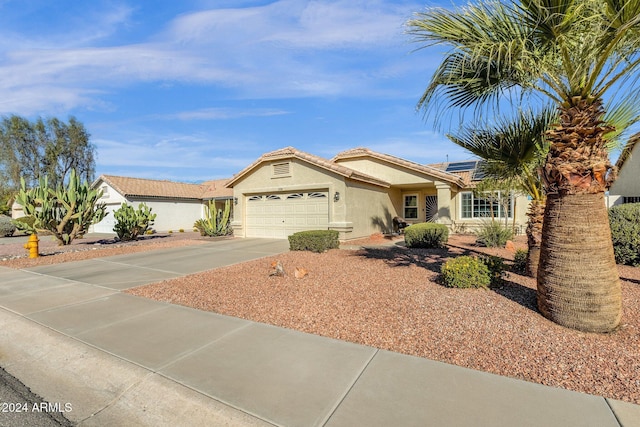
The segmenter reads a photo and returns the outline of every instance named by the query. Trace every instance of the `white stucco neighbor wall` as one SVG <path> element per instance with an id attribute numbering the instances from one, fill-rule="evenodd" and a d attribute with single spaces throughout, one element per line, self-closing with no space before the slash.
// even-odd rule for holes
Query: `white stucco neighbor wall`
<path id="1" fill-rule="evenodd" d="M 157 231 L 162 232 L 166 232 L 170 230 L 176 232 L 180 229 L 187 231 L 191 231 L 196 220 L 202 218 L 203 210 L 203 205 L 201 201 L 197 200 L 164 199 L 160 198 L 132 198 L 128 199 L 104 182 L 100 182 L 95 186 L 103 190 L 103 195 L 100 201 L 106 203 L 108 215 L 99 223 L 94 225 L 90 228 L 90 232 L 112 233 L 116 222 L 113 212 L 121 207 L 122 203 L 125 202 L 137 209 L 140 203 L 144 203 L 152 209 L 152 213 L 157 214 L 153 227 Z"/>
<path id="2" fill-rule="evenodd" d="M 640 143 L 636 143 L 629 156 L 624 163 L 620 171 L 617 179 L 609 189 L 609 196 L 634 197 L 640 197 Z M 612 198 L 611 202 L 615 203 L 615 199 Z"/>
<path id="3" fill-rule="evenodd" d="M 177 201 L 173 200 L 151 199 L 132 199 L 130 203 L 137 209 L 140 203 L 144 203 L 157 215 L 153 227 L 156 231 L 161 232 L 171 231 L 176 232 L 182 229 L 185 231 L 192 231 L 195 220 L 202 218 L 203 206 L 200 201 L 181 200 Z"/>
<path id="4" fill-rule="evenodd" d="M 107 214 L 103 220 L 98 223 L 91 226 L 89 230 L 90 232 L 109 233 L 114 233 L 113 228 L 116 222 L 112 211 L 119 209 L 122 203 L 128 201 L 112 187 L 104 182 L 100 181 L 96 187 L 104 192 L 99 201 L 106 204 L 106 210 Z"/>

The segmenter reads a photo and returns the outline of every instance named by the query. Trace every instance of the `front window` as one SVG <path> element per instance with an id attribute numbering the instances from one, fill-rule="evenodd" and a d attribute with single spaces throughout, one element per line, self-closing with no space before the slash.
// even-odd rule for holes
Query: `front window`
<path id="1" fill-rule="evenodd" d="M 499 191 L 487 195 L 487 197 L 477 197 L 471 192 L 465 192 L 461 194 L 461 217 L 470 219 L 475 218 L 511 218 L 513 206 L 513 195 L 504 195 Z"/>
<path id="2" fill-rule="evenodd" d="M 418 196 L 414 194 L 410 195 L 404 195 L 404 219 L 418 219 Z"/>

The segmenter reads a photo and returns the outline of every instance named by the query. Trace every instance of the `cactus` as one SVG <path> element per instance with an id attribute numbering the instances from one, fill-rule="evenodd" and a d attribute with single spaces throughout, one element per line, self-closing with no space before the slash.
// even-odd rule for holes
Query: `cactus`
<path id="1" fill-rule="evenodd" d="M 22 206 L 25 214 L 35 219 L 33 225 L 15 222 L 16 226 L 22 231 L 33 233 L 40 231 L 50 231 L 61 246 L 70 244 L 73 239 L 80 238 L 88 231 L 89 226 L 102 220 L 106 215 L 106 204 L 97 202 L 102 195 L 102 191 L 92 189 L 86 181 L 81 182 L 76 172 L 72 169 L 66 186 L 60 184 L 54 189 L 49 187 L 47 177 L 40 178 L 38 186 L 27 190 L 24 179 L 21 179 L 21 188 L 16 198 L 17 203 Z"/>
<path id="2" fill-rule="evenodd" d="M 232 229 L 230 226 L 230 221 L 231 205 L 229 200 L 226 200 L 224 209 L 220 209 L 216 210 L 214 201 L 209 201 L 208 205 L 205 206 L 205 218 L 197 220 L 194 224 L 194 228 L 198 230 L 202 236 L 223 236 L 232 234 Z"/>
<path id="3" fill-rule="evenodd" d="M 122 203 L 121 207 L 113 213 L 117 222 L 113 229 L 117 234 L 119 239 L 125 241 L 136 240 L 138 236 L 146 233 L 149 228 L 153 225 L 156 215 L 151 213 L 152 209 L 144 203 L 139 204 L 138 210 L 135 210 L 132 206 L 125 203 Z"/>

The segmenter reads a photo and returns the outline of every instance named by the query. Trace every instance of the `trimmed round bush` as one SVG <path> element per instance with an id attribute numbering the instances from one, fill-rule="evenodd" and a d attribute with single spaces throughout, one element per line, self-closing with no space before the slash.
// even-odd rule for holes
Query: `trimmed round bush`
<path id="1" fill-rule="evenodd" d="M 640 203 L 631 203 L 629 204 L 618 205 L 609 209 L 609 219 L 616 263 L 635 266 L 640 266 Z"/>
<path id="2" fill-rule="evenodd" d="M 444 263 L 441 268 L 441 280 L 443 285 L 452 288 L 488 288 L 491 283 L 491 279 L 489 269 L 484 263 L 477 258 L 469 256 L 460 256 L 451 259 Z"/>
<path id="3" fill-rule="evenodd" d="M 337 249 L 339 246 L 339 233 L 335 230 L 312 230 L 308 231 L 301 231 L 288 236 L 291 251 L 310 251 L 318 253 L 324 252 L 330 249 Z"/>
<path id="4" fill-rule="evenodd" d="M 442 224 L 430 223 L 418 223 L 405 228 L 404 235 L 406 246 L 410 248 L 435 248 L 444 246 L 448 240 L 448 227 Z"/>
<path id="5" fill-rule="evenodd" d="M 13 223 L 11 218 L 5 215 L 0 215 L 0 237 L 9 237 L 13 235 L 16 229 L 16 227 Z"/>

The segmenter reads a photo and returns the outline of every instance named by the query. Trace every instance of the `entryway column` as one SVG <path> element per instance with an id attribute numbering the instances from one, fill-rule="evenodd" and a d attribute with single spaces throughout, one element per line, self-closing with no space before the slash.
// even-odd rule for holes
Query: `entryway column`
<path id="1" fill-rule="evenodd" d="M 452 225 L 451 214 L 451 205 L 452 201 L 451 190 L 450 186 L 446 184 L 436 184 L 437 194 L 438 214 L 437 223 L 448 225 Z"/>

